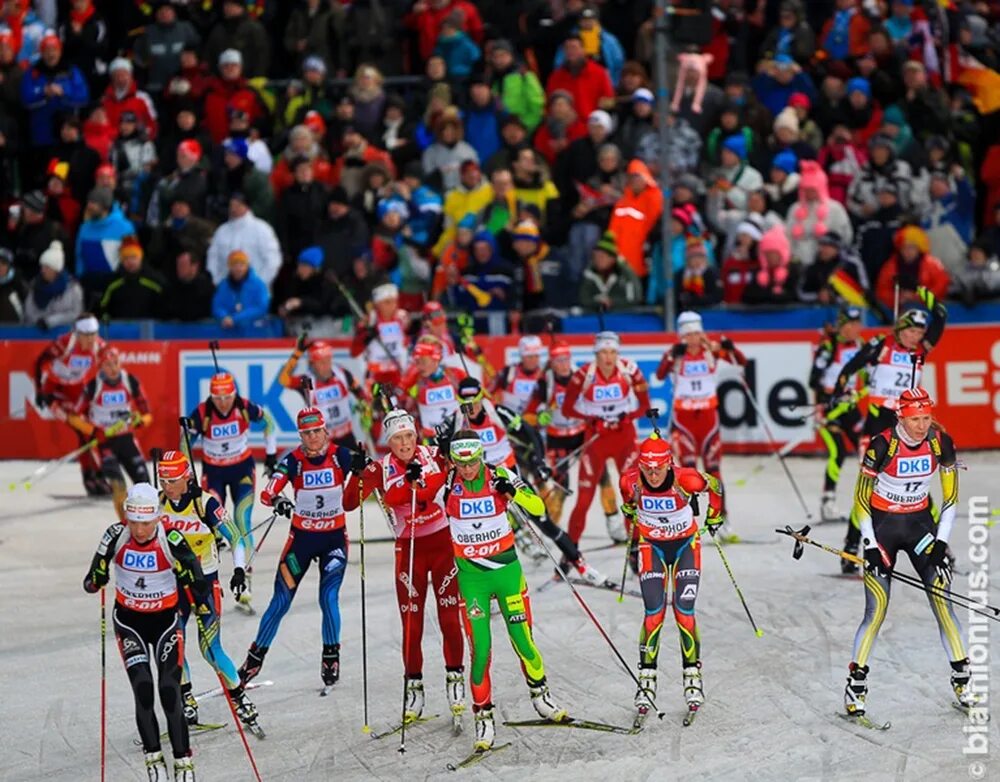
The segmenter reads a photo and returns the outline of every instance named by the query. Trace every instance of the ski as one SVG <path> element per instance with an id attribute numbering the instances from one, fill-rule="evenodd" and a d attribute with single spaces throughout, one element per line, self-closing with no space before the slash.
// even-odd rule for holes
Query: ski
<path id="1" fill-rule="evenodd" d="M 600 584 L 596 584 L 579 577 L 570 576 L 566 579 L 575 586 L 582 586 L 610 591 L 616 593 L 621 589 L 620 584 L 607 580 Z M 633 597 L 642 598 L 642 594 L 640 590 L 628 587 L 626 587 L 624 593 Z"/>
<path id="2" fill-rule="evenodd" d="M 504 744 L 494 746 L 488 749 L 479 749 L 475 750 L 465 758 L 455 763 L 450 763 L 446 766 L 449 771 L 455 771 L 472 766 L 478 763 L 482 760 L 502 750 L 512 746 L 511 741 Z"/>
<path id="3" fill-rule="evenodd" d="M 402 722 L 383 732 L 374 732 L 370 734 L 373 740 L 379 740 L 390 736 L 399 733 L 403 727 Z M 431 721 L 440 715 L 423 716 L 407 721 L 405 726 L 410 727 Z"/>
<path id="4" fill-rule="evenodd" d="M 880 723 L 876 723 L 866 715 L 854 715 L 837 712 L 837 716 L 858 726 L 873 730 L 882 731 L 888 730 L 891 726 L 891 722 Z"/>
<path id="5" fill-rule="evenodd" d="M 953 700 L 952 705 L 953 708 L 967 716 L 970 714 L 970 709 L 975 708 L 982 708 L 982 704 L 977 703 L 971 706 L 967 706 Z M 988 712 L 984 714 L 986 721 L 990 721 L 990 716 Z"/>
<path id="6" fill-rule="evenodd" d="M 700 708 L 698 705 L 689 705 L 688 710 L 682 721 L 682 726 L 687 727 L 693 724 L 699 712 Z"/>
<path id="7" fill-rule="evenodd" d="M 555 727 L 576 728 L 623 735 L 633 735 L 638 732 L 634 727 L 625 727 L 599 722 L 571 717 L 567 718 L 559 722 L 555 722 L 544 719 L 536 719 L 517 721 L 505 721 L 503 725 L 514 728 L 523 727 Z"/>
<path id="8" fill-rule="evenodd" d="M 725 545 L 771 545 L 779 542 L 778 540 L 764 539 L 759 539 L 747 538 L 734 533 L 732 534 L 720 533 L 717 539 L 720 544 Z"/>
<path id="9" fill-rule="evenodd" d="M 266 734 L 263 729 L 255 719 L 252 723 L 244 723 L 245 728 L 258 739 L 262 739 L 266 738 Z"/>
<path id="10" fill-rule="evenodd" d="M 190 724 L 188 726 L 189 733 L 205 733 L 221 729 L 226 727 L 225 723 L 200 723 Z M 169 738 L 169 732 L 165 731 L 160 734 L 160 740 L 165 740 Z M 137 746 L 142 746 L 142 742 L 134 738 L 133 743 Z"/>
<path id="11" fill-rule="evenodd" d="M 213 689 L 207 690 L 194 696 L 196 701 L 200 702 L 204 699 L 220 696 L 224 693 L 223 688 L 219 687 Z M 264 687 L 274 686 L 273 680 L 264 680 L 262 681 L 252 681 L 243 685 L 244 690 L 249 690 Z"/>

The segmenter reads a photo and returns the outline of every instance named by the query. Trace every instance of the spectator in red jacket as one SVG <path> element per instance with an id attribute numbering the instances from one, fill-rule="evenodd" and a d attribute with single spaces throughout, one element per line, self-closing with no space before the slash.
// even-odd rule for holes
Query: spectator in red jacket
<path id="1" fill-rule="evenodd" d="M 534 148 L 543 156 L 550 166 L 554 166 L 556 158 L 571 142 L 586 135 L 588 129 L 576 112 L 573 103 L 573 96 L 566 91 L 558 90 L 549 95 L 546 117 L 536 132 L 534 139 Z"/>
<path id="2" fill-rule="evenodd" d="M 433 54 L 443 21 L 453 13 L 457 14 L 461 20 L 461 30 L 466 33 L 478 44 L 482 44 L 484 29 L 479 12 L 474 4 L 465 0 L 418 0 L 412 7 L 411 12 L 404 17 L 404 24 L 417 32 L 420 58 L 425 62 Z"/>
<path id="3" fill-rule="evenodd" d="M 618 237 L 618 250 L 640 279 L 645 279 L 649 272 L 646 262 L 644 247 L 647 236 L 660 219 L 663 205 L 663 195 L 644 162 L 634 158 L 627 167 L 627 184 L 621 199 L 615 204 L 608 228 Z"/>
<path id="4" fill-rule="evenodd" d="M 148 139 L 155 140 L 158 128 L 156 111 L 150 96 L 144 91 L 138 89 L 133 76 L 133 67 L 131 61 L 122 57 L 113 59 L 109 67 L 110 83 L 105 92 L 102 101 L 110 127 L 118 128 L 120 115 L 128 111 L 135 113 L 138 124 L 144 128 Z"/>
<path id="5" fill-rule="evenodd" d="M 257 94 L 249 85 L 243 74 L 243 58 L 239 51 L 227 48 L 219 57 L 218 63 L 220 76 L 211 80 L 205 94 L 203 123 L 209 132 L 213 143 L 220 144 L 229 132 L 229 109 L 238 109 L 247 112 L 251 125 L 263 116 L 265 111 Z"/>
<path id="6" fill-rule="evenodd" d="M 563 44 L 564 64 L 551 73 L 546 85 L 546 93 L 550 96 L 558 90 L 563 90 L 572 95 L 575 109 L 579 116 L 586 117 L 597 108 L 613 110 L 615 105 L 615 93 L 608 72 L 604 67 L 587 57 L 580 35 L 573 34 L 566 38 Z"/>
<path id="7" fill-rule="evenodd" d="M 894 310 L 895 284 L 898 278 L 900 307 L 909 302 L 919 303 L 916 291 L 922 285 L 940 299 L 946 295 L 950 282 L 950 276 L 940 260 L 929 253 L 930 243 L 927 235 L 920 227 L 909 225 L 896 232 L 894 243 L 896 251 L 882 267 L 878 275 L 875 292 L 878 302 L 890 312 Z"/>

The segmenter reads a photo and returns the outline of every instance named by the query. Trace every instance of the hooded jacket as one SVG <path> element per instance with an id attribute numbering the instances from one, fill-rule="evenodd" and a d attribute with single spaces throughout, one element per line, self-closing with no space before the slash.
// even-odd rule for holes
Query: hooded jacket
<path id="1" fill-rule="evenodd" d="M 930 254 L 930 240 L 924 231 L 914 226 L 907 226 L 897 231 L 894 241 L 896 251 L 882 267 L 878 275 L 875 291 L 878 302 L 890 312 L 893 311 L 895 296 L 895 284 L 898 277 L 902 290 L 914 290 L 919 286 L 925 287 L 941 300 L 946 295 L 950 282 L 950 277 L 940 260 Z M 911 241 L 920 248 L 921 254 L 917 261 L 909 264 L 902 261 L 899 250 L 905 241 Z"/>
<path id="2" fill-rule="evenodd" d="M 88 220 L 81 224 L 76 241 L 76 277 L 82 279 L 87 276 L 110 274 L 117 270 L 119 262 L 118 252 L 122 238 L 136 233 L 135 227 L 122 212 L 119 204 L 115 202 L 107 216 L 97 220 Z"/>
<path id="3" fill-rule="evenodd" d="M 798 282 L 800 265 L 792 260 L 790 243 L 783 227 L 779 225 L 774 225 L 764 233 L 759 243 L 758 252 L 759 268 L 743 293 L 743 302 L 750 304 L 761 304 L 790 303 L 797 300 Z M 779 263 L 772 266 L 768 261 L 766 255 L 770 251 L 778 252 Z"/>
<path id="4" fill-rule="evenodd" d="M 251 267 L 246 278 L 240 282 L 235 282 L 227 275 L 217 287 L 212 302 L 212 316 L 220 321 L 225 317 L 230 317 L 237 326 L 247 325 L 266 316 L 270 305 L 270 293 L 266 285 Z"/>
<path id="5" fill-rule="evenodd" d="M 445 296 L 449 309 L 454 308 L 468 312 L 476 310 L 507 310 L 511 308 L 514 296 L 513 281 L 515 274 L 513 267 L 499 256 L 495 238 L 487 231 L 480 231 L 474 236 L 472 244 L 484 242 L 490 245 L 492 252 L 490 259 L 485 263 L 477 262 L 471 252 L 469 264 L 461 278 L 460 284 L 451 286 L 447 289 Z M 496 289 L 503 291 L 505 296 L 497 296 L 490 293 Z M 488 301 L 481 297 L 484 293 L 489 297 Z"/>
<path id="6" fill-rule="evenodd" d="M 800 164 L 799 201 L 788 210 L 785 222 L 789 236 L 792 257 L 804 266 L 811 264 L 815 258 L 818 238 L 831 231 L 838 233 L 846 245 L 851 245 L 853 238 L 853 230 L 847 212 L 842 205 L 829 196 L 827 176 L 818 162 L 804 159 Z M 809 189 L 816 189 L 820 195 L 818 201 L 810 202 L 806 200 L 804 192 Z"/>
<path id="7" fill-rule="evenodd" d="M 641 176 L 647 185 L 640 193 L 635 193 L 627 183 L 623 195 L 614 206 L 608 229 L 614 232 L 618 240 L 619 252 L 639 278 L 645 278 L 649 273 L 644 247 L 648 235 L 659 221 L 663 206 L 663 195 L 645 163 L 635 158 L 627 165 L 627 174 Z"/>
<path id="8" fill-rule="evenodd" d="M 83 75 L 78 68 L 61 62 L 51 69 L 40 60 L 25 71 L 21 84 L 21 99 L 29 114 L 29 138 L 32 146 L 50 146 L 59 140 L 55 134 L 55 117 L 84 109 L 90 97 L 89 88 Z M 48 97 L 44 94 L 45 87 L 52 84 L 60 85 L 63 95 Z"/>

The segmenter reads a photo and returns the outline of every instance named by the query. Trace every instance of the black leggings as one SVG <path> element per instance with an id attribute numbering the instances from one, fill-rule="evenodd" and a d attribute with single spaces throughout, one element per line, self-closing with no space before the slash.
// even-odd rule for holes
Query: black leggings
<path id="1" fill-rule="evenodd" d="M 101 468 L 104 477 L 110 482 L 124 483 L 123 469 L 133 483 L 149 482 L 149 476 L 145 460 L 133 435 L 129 434 L 122 434 L 109 439 L 100 446 Z"/>
<path id="2" fill-rule="evenodd" d="M 132 611 L 116 603 L 113 610 L 113 625 L 118 644 L 134 695 L 137 726 L 145 753 L 161 750 L 159 725 L 156 717 L 153 680 L 150 653 L 156 661 L 158 676 L 157 686 L 161 705 L 165 714 L 174 758 L 190 756 L 189 727 L 184 717 L 181 690 L 181 679 L 183 663 L 183 641 L 176 609 L 148 613 Z"/>

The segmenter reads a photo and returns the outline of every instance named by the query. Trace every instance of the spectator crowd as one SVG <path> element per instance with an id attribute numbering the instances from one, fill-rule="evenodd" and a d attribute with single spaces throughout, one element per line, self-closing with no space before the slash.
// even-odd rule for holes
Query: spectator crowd
<path id="1" fill-rule="evenodd" d="M 658 304 L 673 294 L 680 309 L 844 301 L 887 309 L 922 286 L 969 303 L 1000 296 L 1000 3 L 990 0 L 677 0 L 670 23 L 669 112 L 661 121 L 651 81 L 655 36 L 652 0 L 4 0 L 0 5 L 0 198 L 7 217 L 0 229 L 0 322 L 55 327 L 92 308 L 106 319 L 214 320 L 227 330 L 255 323 L 269 314 L 290 318 L 344 317 L 382 281 L 394 281 L 408 310 L 435 299 L 450 310 L 523 312 L 546 308 L 617 309 Z M 669 247 L 660 240 L 664 218 L 671 226 Z"/>

